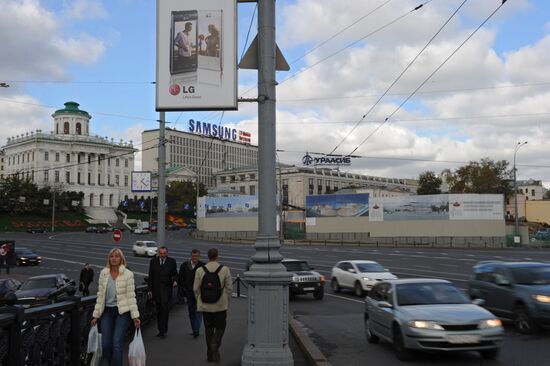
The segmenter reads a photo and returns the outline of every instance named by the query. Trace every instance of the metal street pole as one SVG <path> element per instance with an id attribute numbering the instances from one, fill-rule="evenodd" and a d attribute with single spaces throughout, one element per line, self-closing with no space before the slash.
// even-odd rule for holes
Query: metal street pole
<path id="1" fill-rule="evenodd" d="M 291 277 L 281 262 L 282 256 L 279 250 L 281 243 L 277 235 L 276 224 L 277 209 L 276 200 L 277 187 L 276 180 L 276 85 L 275 0 L 258 0 L 258 7 L 258 131 L 259 221 L 259 228 L 255 244 L 255 253 L 252 257 L 253 263 L 249 271 L 245 272 L 245 278 L 249 285 L 248 304 L 248 339 L 242 355 L 241 365 L 293 365 L 293 359 L 289 344 L 288 328 L 289 304 L 288 288 Z"/>
<path id="2" fill-rule="evenodd" d="M 165 240 L 165 200 L 166 196 L 165 185 L 165 112 L 160 112 L 159 138 L 158 155 L 158 187 L 157 198 L 158 202 L 157 211 L 157 242 L 158 246 L 162 246 L 166 245 Z"/>
<path id="3" fill-rule="evenodd" d="M 513 166 L 514 176 L 514 209 L 515 229 L 514 234 L 516 237 L 520 235 L 519 230 L 518 204 L 517 197 L 517 181 L 516 156 L 517 152 L 520 148 L 528 143 L 527 141 L 523 142 L 518 142 L 514 150 Z"/>

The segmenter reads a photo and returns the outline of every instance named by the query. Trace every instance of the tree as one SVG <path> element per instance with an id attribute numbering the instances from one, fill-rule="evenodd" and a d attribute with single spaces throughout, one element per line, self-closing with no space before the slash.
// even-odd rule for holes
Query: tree
<path id="1" fill-rule="evenodd" d="M 193 216 L 196 209 L 196 184 L 192 182 L 172 182 L 167 186 L 166 193 L 166 202 L 168 203 L 169 211 L 172 213 L 177 213 L 186 216 Z M 199 184 L 199 191 L 201 196 L 208 194 L 203 184 Z"/>
<path id="2" fill-rule="evenodd" d="M 419 175 L 419 185 L 417 189 L 417 195 L 441 194 L 441 191 L 440 187 L 442 183 L 442 179 L 436 176 L 434 172 L 431 171 L 427 171 Z"/>
<path id="3" fill-rule="evenodd" d="M 544 194 L 543 199 L 546 200 L 550 200 L 550 190 L 547 190 Z"/>
<path id="4" fill-rule="evenodd" d="M 498 161 L 494 161 L 488 158 L 485 158 L 478 162 L 472 161 L 467 165 L 460 167 L 454 172 L 448 175 L 448 182 L 451 193 L 500 193 L 506 196 L 512 191 L 509 183 L 513 176 L 513 170 L 508 168 L 509 163 L 504 160 Z"/>

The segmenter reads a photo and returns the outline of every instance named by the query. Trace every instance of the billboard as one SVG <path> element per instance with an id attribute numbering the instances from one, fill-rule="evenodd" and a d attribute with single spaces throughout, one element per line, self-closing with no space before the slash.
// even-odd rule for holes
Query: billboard
<path id="1" fill-rule="evenodd" d="M 258 216 L 258 196 L 246 196 L 222 197 L 206 197 L 204 205 L 204 217 L 243 217 Z"/>
<path id="2" fill-rule="evenodd" d="M 237 110 L 237 18 L 236 14 L 237 0 L 187 0 L 183 2 L 178 0 L 157 0 L 157 57 L 156 80 L 156 111 L 209 110 Z"/>
<path id="3" fill-rule="evenodd" d="M 326 195 L 306 196 L 306 217 L 312 218 L 315 217 L 344 217 L 369 216 L 369 194 L 336 194 L 334 195 Z"/>
<path id="4" fill-rule="evenodd" d="M 449 194 L 449 215 L 451 220 L 504 220 L 504 202 L 503 195 L 499 194 Z"/>
<path id="5" fill-rule="evenodd" d="M 445 194 L 443 195 L 429 195 L 411 196 L 389 197 L 378 198 L 373 204 L 373 214 L 370 221 L 395 221 L 418 220 L 449 220 L 449 196 Z"/>

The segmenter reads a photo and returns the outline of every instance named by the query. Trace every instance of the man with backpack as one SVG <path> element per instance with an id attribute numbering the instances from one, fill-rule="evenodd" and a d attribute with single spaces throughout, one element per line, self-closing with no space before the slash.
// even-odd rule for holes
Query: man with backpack
<path id="1" fill-rule="evenodd" d="M 205 328 L 205 335 L 207 346 L 207 361 L 220 363 L 220 355 L 219 350 L 226 325 L 227 312 L 232 293 L 232 279 L 230 271 L 228 267 L 219 264 L 218 259 L 218 251 L 215 247 L 208 250 L 209 262 L 196 270 L 194 285 L 193 289 L 197 300 L 197 310 L 202 312 Z"/>

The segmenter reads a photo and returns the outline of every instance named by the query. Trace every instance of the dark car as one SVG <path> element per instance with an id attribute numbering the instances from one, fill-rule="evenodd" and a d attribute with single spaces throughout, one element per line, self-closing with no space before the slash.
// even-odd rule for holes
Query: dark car
<path id="1" fill-rule="evenodd" d="M 537 230 L 535 233 L 535 239 L 540 240 L 549 240 L 550 238 L 550 228 L 544 228 Z"/>
<path id="2" fill-rule="evenodd" d="M 40 227 L 28 227 L 27 230 L 28 233 L 33 233 L 31 234 L 40 233 L 46 233 L 47 231 L 47 229 Z"/>
<path id="3" fill-rule="evenodd" d="M 75 281 L 69 279 L 65 274 L 60 273 L 54 274 L 31 277 L 26 281 L 22 285 L 15 293 L 18 299 L 18 304 L 25 306 L 33 306 L 37 305 L 50 304 L 63 299 L 68 296 L 68 291 L 69 287 L 75 286 Z"/>
<path id="4" fill-rule="evenodd" d="M 292 273 L 292 279 L 289 287 L 290 297 L 295 297 L 296 295 L 309 294 L 313 294 L 314 298 L 318 300 L 322 299 L 324 295 L 324 289 L 325 277 L 312 269 L 306 261 L 293 259 L 283 259 L 282 263 L 285 267 L 287 271 Z"/>
<path id="5" fill-rule="evenodd" d="M 13 292 L 13 293 L 17 291 L 21 285 L 21 283 L 17 280 L 10 278 L 3 278 L 5 279 L 0 279 L 0 306 L 4 305 L 5 303 L 5 296 L 8 294 Z"/>
<path id="6" fill-rule="evenodd" d="M 106 227 L 102 227 L 90 226 L 85 229 L 85 232 L 90 233 L 106 233 L 109 231 Z"/>
<path id="7" fill-rule="evenodd" d="M 98 228 L 94 226 L 90 226 L 85 229 L 86 234 L 87 233 L 96 233 Z"/>
<path id="8" fill-rule="evenodd" d="M 42 257 L 40 256 L 35 252 L 31 249 L 30 249 L 19 247 L 20 248 L 16 248 L 15 252 L 16 258 L 16 266 L 31 265 L 38 265 L 42 262 Z"/>
<path id="9" fill-rule="evenodd" d="M 539 326 L 550 326 L 550 264 L 539 262 L 515 262 L 493 261 L 483 261 L 473 267 L 473 277 L 468 284 L 468 291 L 471 299 L 484 299 L 483 306 L 498 316 L 513 320 L 516 328 L 520 333 L 526 334 L 535 332 Z"/>

